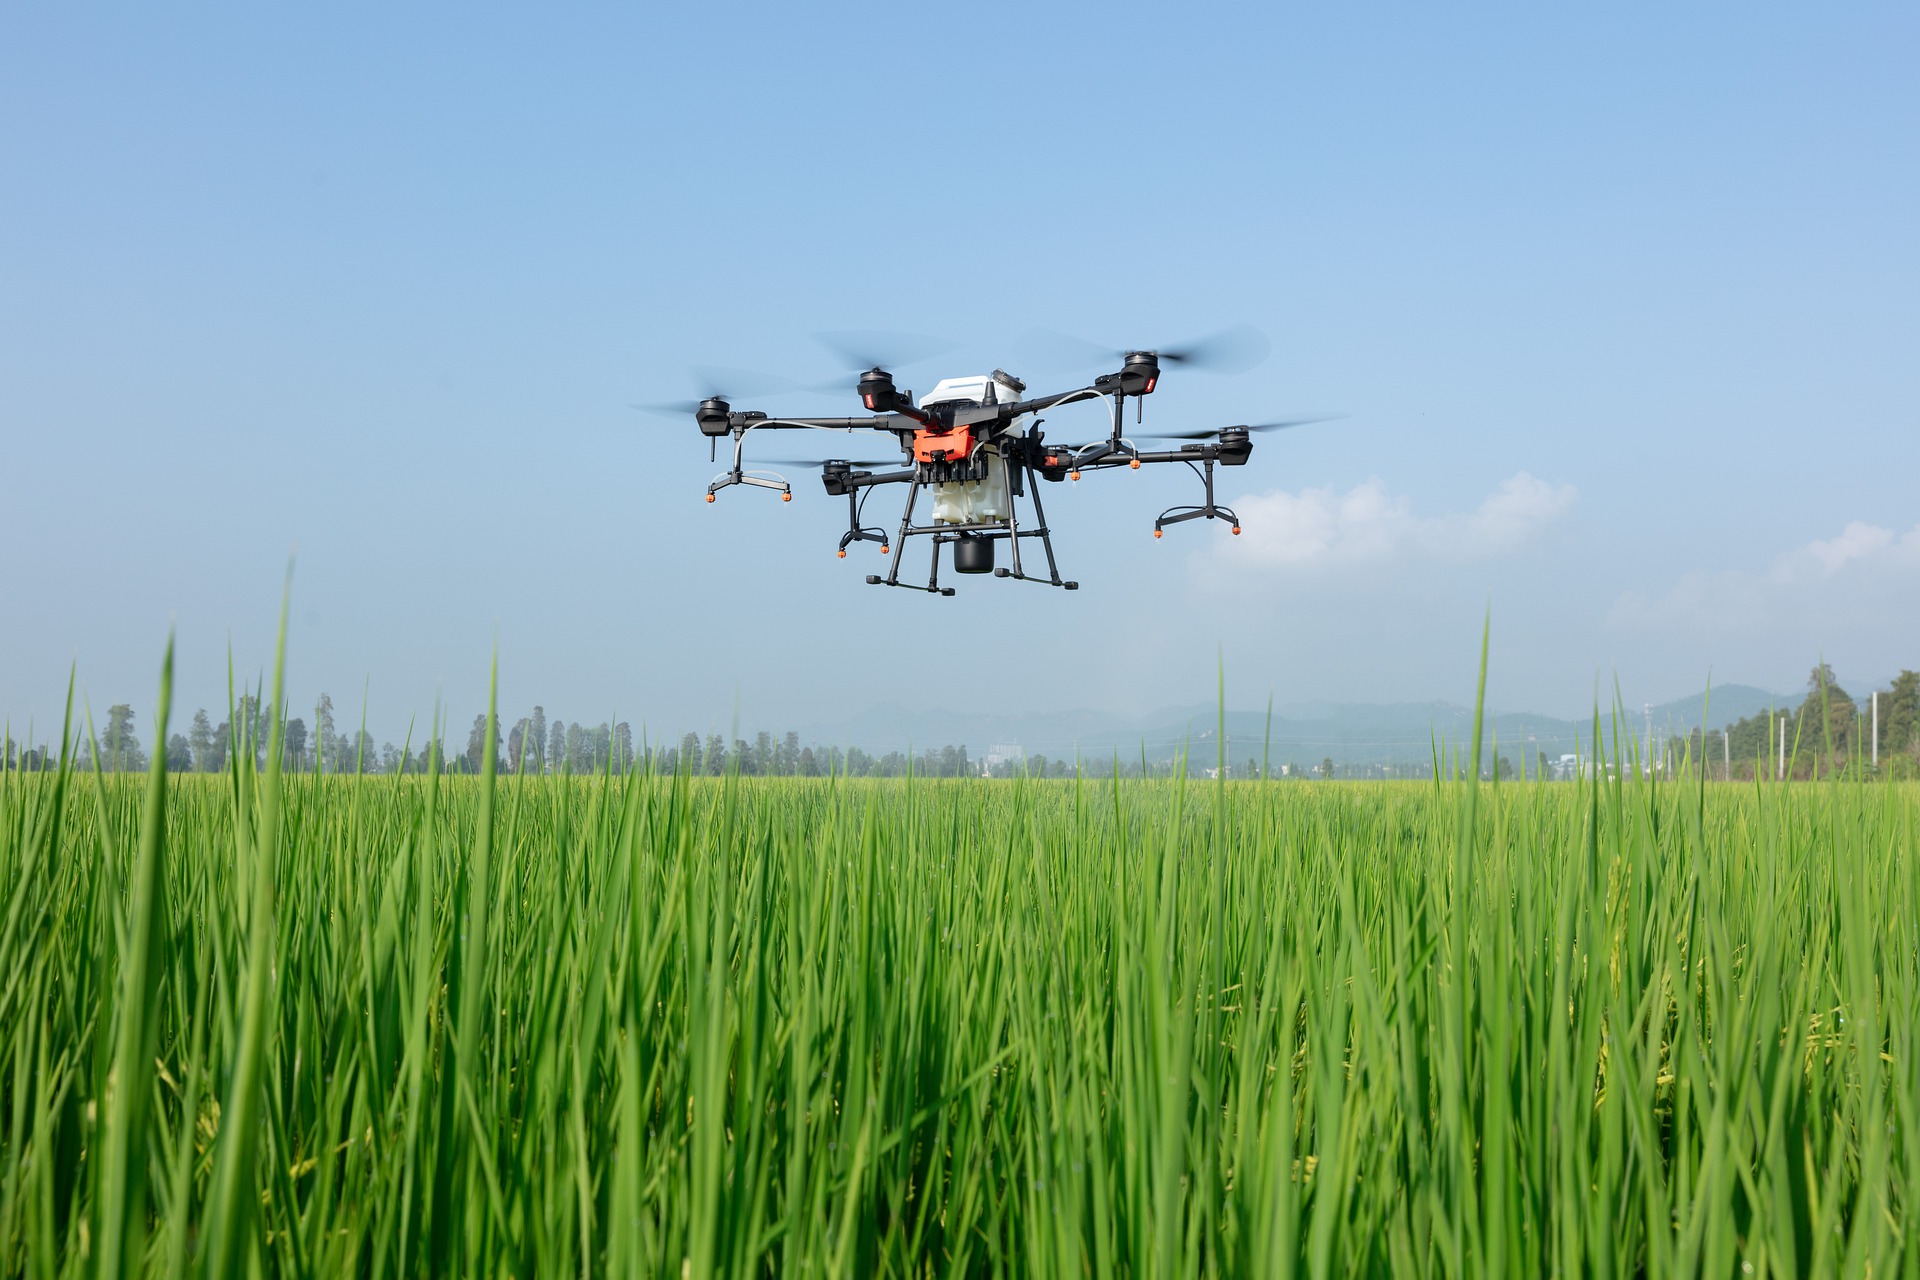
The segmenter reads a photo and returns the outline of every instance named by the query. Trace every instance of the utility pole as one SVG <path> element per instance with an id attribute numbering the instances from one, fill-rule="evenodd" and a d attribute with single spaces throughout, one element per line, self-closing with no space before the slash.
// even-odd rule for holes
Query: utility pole
<path id="1" fill-rule="evenodd" d="M 1651 703 L 1643 704 L 1645 715 L 1645 746 L 1643 754 L 1647 775 L 1651 776 L 1654 768 L 1652 728 L 1651 719 Z"/>
<path id="2" fill-rule="evenodd" d="M 1873 767 L 1877 770 L 1878 764 L 1878 690 L 1871 694 L 1872 723 L 1871 738 L 1871 754 Z"/>
<path id="3" fill-rule="evenodd" d="M 1724 780 L 1731 781 L 1730 764 L 1730 746 L 1731 724 L 1729 724 L 1723 734 L 1724 774 Z"/>
<path id="4" fill-rule="evenodd" d="M 1779 734 L 1777 780 L 1785 780 L 1786 743 L 1787 717 L 1783 715 L 1779 722 Z"/>

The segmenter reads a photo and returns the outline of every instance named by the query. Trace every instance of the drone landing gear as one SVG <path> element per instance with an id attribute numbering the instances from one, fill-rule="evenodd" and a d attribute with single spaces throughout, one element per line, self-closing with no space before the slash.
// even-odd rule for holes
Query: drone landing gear
<path id="1" fill-rule="evenodd" d="M 1041 578 L 1016 572 L 1005 568 L 994 569 L 994 577 L 1038 583 L 1042 585 L 1058 586 L 1067 591 L 1076 591 L 1079 585 L 1077 581 Z"/>
<path id="2" fill-rule="evenodd" d="M 1009 510 L 1005 520 L 952 524 L 914 525 L 913 514 L 922 482 L 917 479 L 912 483 L 888 574 L 866 576 L 869 585 L 885 585 L 945 596 L 955 595 L 955 588 L 939 586 L 938 577 L 941 545 L 955 543 L 955 571 L 966 573 L 992 572 L 994 576 L 1077 590 L 1079 583 L 1060 579 L 1041 501 L 1029 475 L 1010 478 Z M 925 587 L 900 581 L 899 572 L 907 539 L 922 536 L 931 538 L 932 550 L 929 579 Z M 1021 539 L 1039 539 L 1047 559 L 1049 574 L 1043 578 L 1024 573 L 1021 558 Z M 1038 526 L 1027 530 L 1018 526 L 1017 499 L 1023 488 L 1034 504 Z M 993 543 L 1004 539 L 1008 544 L 1012 567 L 993 567 Z"/>
<path id="3" fill-rule="evenodd" d="M 1215 503 L 1214 495 L 1213 460 L 1209 458 L 1204 462 L 1203 481 L 1205 489 L 1205 500 L 1201 505 L 1181 505 L 1168 508 L 1155 520 L 1153 537 L 1160 538 L 1166 526 L 1196 519 L 1219 519 L 1230 523 L 1233 534 L 1238 535 L 1241 531 L 1240 521 L 1236 513 L 1229 507 Z"/>
<path id="4" fill-rule="evenodd" d="M 880 575 L 867 575 L 865 581 L 870 585 L 887 585 L 915 591 L 920 591 L 950 597 L 956 594 L 955 588 L 950 587 L 942 588 L 932 584 L 922 587 L 914 584 L 891 581 Z"/>

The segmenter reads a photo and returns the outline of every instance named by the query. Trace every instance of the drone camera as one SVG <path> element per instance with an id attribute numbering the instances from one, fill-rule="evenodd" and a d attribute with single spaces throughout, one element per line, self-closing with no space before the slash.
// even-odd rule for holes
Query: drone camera
<path id="1" fill-rule="evenodd" d="M 729 433 L 731 410 L 728 401 L 720 397 L 710 397 L 700 402 L 695 415 L 701 432 L 710 437 L 724 436 Z"/>

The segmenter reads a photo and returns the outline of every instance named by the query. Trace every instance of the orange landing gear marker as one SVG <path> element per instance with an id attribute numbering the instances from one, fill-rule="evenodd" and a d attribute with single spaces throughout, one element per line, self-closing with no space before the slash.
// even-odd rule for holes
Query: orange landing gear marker
<path id="1" fill-rule="evenodd" d="M 843 548 L 836 552 L 838 558 L 844 559 L 846 556 L 846 552 Z"/>
<path id="2" fill-rule="evenodd" d="M 715 495 L 711 493 L 708 493 L 705 498 L 706 502 L 711 504 L 715 502 Z"/>
<path id="3" fill-rule="evenodd" d="M 1238 525 L 1232 527 L 1232 534 L 1235 536 L 1239 536 L 1242 531 Z"/>
<path id="4" fill-rule="evenodd" d="M 780 499 L 784 502 L 791 502 L 791 492 L 783 492 Z"/>
<path id="5" fill-rule="evenodd" d="M 1154 529 L 1153 534 L 1154 538 L 1158 539 L 1163 536 L 1163 530 L 1159 529 Z"/>
<path id="6" fill-rule="evenodd" d="M 1139 470 L 1142 464 L 1138 458 L 1135 458 L 1130 461 L 1130 468 L 1134 470 Z"/>

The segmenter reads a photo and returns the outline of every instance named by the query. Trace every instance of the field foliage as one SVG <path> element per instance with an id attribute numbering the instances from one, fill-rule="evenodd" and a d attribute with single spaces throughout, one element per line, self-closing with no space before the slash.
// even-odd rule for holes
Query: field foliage
<path id="1" fill-rule="evenodd" d="M 1887 1275 L 1920 1267 L 1917 798 L 1913 788 L 1852 782 L 1715 784 L 1601 778 L 1583 783 L 1272 784 L 1206 781 L 1074 781 L 258 776 L 239 752 L 223 777 L 0 774 L 0 1272 L 342 1275 L 1418 1274 Z"/>

